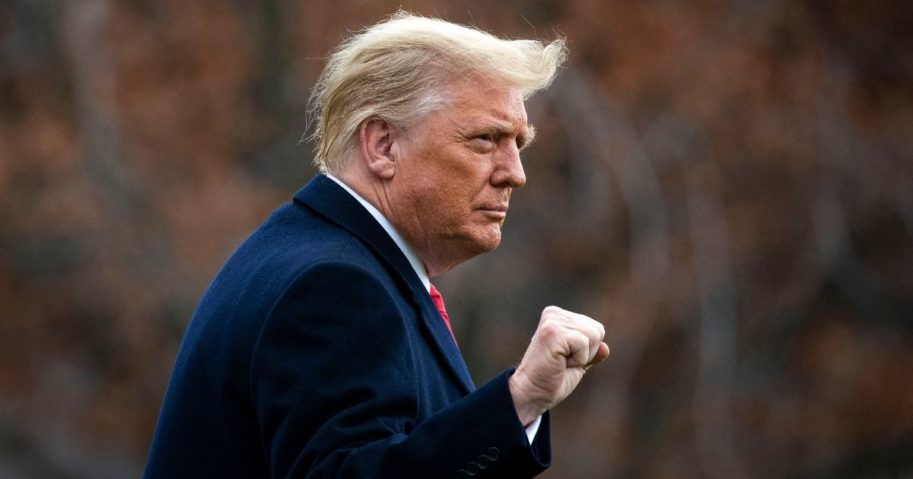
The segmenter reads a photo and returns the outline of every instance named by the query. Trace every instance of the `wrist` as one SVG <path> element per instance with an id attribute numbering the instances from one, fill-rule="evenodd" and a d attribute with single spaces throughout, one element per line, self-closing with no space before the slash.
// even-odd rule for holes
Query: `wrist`
<path id="1" fill-rule="evenodd" d="M 516 413 L 522 425 L 526 428 L 546 412 L 547 408 L 537 406 L 530 393 L 528 382 L 523 380 L 523 376 L 515 372 L 508 378 L 508 386 L 514 405 Z"/>

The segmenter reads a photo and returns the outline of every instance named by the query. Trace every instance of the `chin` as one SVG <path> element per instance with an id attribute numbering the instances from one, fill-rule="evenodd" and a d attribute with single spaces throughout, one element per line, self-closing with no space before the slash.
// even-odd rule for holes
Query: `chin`
<path id="1" fill-rule="evenodd" d="M 501 241 L 501 235 L 499 229 L 495 234 L 486 235 L 482 237 L 476 238 L 475 245 L 477 246 L 479 254 L 483 253 L 488 252 L 495 250 L 499 246 Z"/>

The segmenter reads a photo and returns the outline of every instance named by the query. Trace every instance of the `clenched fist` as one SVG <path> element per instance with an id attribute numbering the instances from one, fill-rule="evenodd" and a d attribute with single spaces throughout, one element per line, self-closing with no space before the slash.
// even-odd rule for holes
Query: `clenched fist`
<path id="1" fill-rule="evenodd" d="M 550 305 L 543 310 L 538 327 L 520 364 L 509 380 L 509 388 L 520 420 L 526 426 L 542 414 L 563 400 L 574 390 L 589 367 L 603 361 L 609 354 L 609 348 L 603 341 L 605 330 L 602 324 L 588 317 Z"/>

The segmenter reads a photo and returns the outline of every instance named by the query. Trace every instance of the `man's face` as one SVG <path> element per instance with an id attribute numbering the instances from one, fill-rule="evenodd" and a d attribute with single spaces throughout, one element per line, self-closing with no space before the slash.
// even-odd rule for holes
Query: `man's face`
<path id="1" fill-rule="evenodd" d="M 520 150 L 532 139 L 533 130 L 529 126 L 521 92 L 516 89 L 499 87 L 493 82 L 466 82 L 457 83 L 449 89 L 451 102 L 404 131 L 399 143 L 395 172 L 387 191 L 390 208 L 390 220 L 417 252 L 431 275 L 440 274 L 461 262 L 481 253 L 493 250 L 499 245 L 512 189 L 523 186 L 526 180 L 519 154 Z"/>

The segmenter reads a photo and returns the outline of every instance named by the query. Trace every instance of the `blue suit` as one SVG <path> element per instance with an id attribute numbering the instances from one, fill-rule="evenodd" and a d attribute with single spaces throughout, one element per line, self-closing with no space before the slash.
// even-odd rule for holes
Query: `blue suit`
<path id="1" fill-rule="evenodd" d="M 294 201 L 281 207 L 239 247 L 211 284 L 188 326 L 166 395 L 145 471 L 146 478 L 312 477 L 345 478 L 531 477 L 545 469 L 550 461 L 549 421 L 546 415 L 531 446 L 516 415 L 507 384 L 509 370 L 476 390 L 461 356 L 422 282 L 389 235 L 350 194 L 321 174 L 296 194 Z"/>

